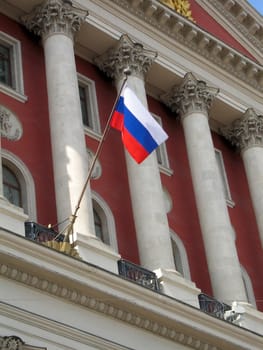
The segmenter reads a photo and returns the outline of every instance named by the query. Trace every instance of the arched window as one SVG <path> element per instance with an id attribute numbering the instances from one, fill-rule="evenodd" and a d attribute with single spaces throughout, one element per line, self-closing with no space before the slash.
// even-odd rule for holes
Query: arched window
<path id="1" fill-rule="evenodd" d="M 19 182 L 15 174 L 9 168 L 4 165 L 2 166 L 3 178 L 3 193 L 5 198 L 11 203 L 15 205 L 20 207 L 22 206 L 22 202 L 21 187 Z"/>
<path id="2" fill-rule="evenodd" d="M 191 280 L 190 270 L 189 267 L 187 255 L 184 245 L 181 239 L 172 231 L 170 231 L 170 234 L 173 252 L 175 266 L 177 271 L 182 274 L 182 276 L 189 280 Z"/>
<path id="3" fill-rule="evenodd" d="M 115 224 L 113 215 L 108 205 L 96 192 L 92 191 L 92 199 L 94 219 L 95 229 L 96 236 L 100 239 L 106 244 L 110 246 L 118 253 L 118 246 L 117 242 Z"/>
<path id="4" fill-rule="evenodd" d="M 35 192 L 35 187 L 33 178 L 31 174 L 26 166 L 20 159 L 10 152 L 4 149 L 1 149 L 2 158 L 3 180 L 3 189 L 4 195 L 11 203 L 15 205 L 23 208 L 25 213 L 29 215 L 29 220 L 37 221 L 36 205 Z"/>

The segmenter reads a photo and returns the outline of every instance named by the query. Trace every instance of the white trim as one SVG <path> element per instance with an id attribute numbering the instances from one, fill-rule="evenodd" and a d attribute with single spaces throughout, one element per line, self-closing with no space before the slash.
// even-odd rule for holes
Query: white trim
<path id="1" fill-rule="evenodd" d="M 5 163 L 16 175 L 18 179 L 21 186 L 23 206 L 24 212 L 29 215 L 29 220 L 37 222 L 36 196 L 35 191 L 35 186 L 33 178 L 29 170 L 25 164 L 19 158 L 9 151 L 1 148 L 2 161 L 4 165 Z"/>
<path id="2" fill-rule="evenodd" d="M 92 127 L 88 127 L 84 125 L 84 131 L 90 136 L 96 139 L 100 137 L 101 132 L 100 119 L 98 110 L 98 106 L 96 92 L 95 82 L 87 77 L 79 73 L 77 73 L 78 82 L 85 88 L 87 96 L 87 101 L 89 102 L 87 106 L 87 109 L 91 118 Z"/>
<path id="3" fill-rule="evenodd" d="M 115 222 L 114 217 L 109 206 L 108 205 L 105 201 L 99 194 L 92 190 L 92 200 L 96 203 L 103 213 L 105 217 L 101 217 L 102 221 L 104 220 L 103 224 L 107 226 L 106 228 L 108 235 L 109 245 L 113 248 L 115 252 L 118 252 L 118 246 L 116 232 Z"/>
<path id="4" fill-rule="evenodd" d="M 12 50 L 12 72 L 13 76 L 12 76 L 14 87 L 7 86 L 1 83 L 0 84 L 0 91 L 7 94 L 21 102 L 27 101 L 27 97 L 24 94 L 24 89 L 23 72 L 22 63 L 21 46 L 20 41 L 5 33 L 0 30 L 0 41 L 5 45 L 9 46 Z"/>
<path id="5" fill-rule="evenodd" d="M 170 176 L 173 174 L 173 170 L 170 168 L 168 156 L 165 142 L 163 142 L 163 143 L 159 145 L 155 152 L 156 152 L 156 155 L 159 168 L 160 172 L 161 172 L 169 176 Z M 153 113 L 151 113 L 151 114 L 156 121 L 162 126 L 162 121 L 161 117 Z M 161 162 L 162 163 L 158 162 L 158 155 Z"/>
<path id="6" fill-rule="evenodd" d="M 190 271 L 187 254 L 186 250 L 182 241 L 179 237 L 174 231 L 170 229 L 170 235 L 171 239 L 175 244 L 179 253 L 180 262 L 181 264 L 183 277 L 191 281 L 191 276 Z M 176 260 L 176 258 L 174 255 L 174 260 Z"/>

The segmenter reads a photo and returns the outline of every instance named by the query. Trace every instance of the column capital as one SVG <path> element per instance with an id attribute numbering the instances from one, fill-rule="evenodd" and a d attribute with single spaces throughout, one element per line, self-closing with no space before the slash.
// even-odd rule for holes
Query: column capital
<path id="1" fill-rule="evenodd" d="M 208 112 L 216 95 L 218 94 L 219 90 L 216 88 L 207 86 L 206 82 L 199 80 L 197 80 L 193 74 L 189 72 L 185 76 L 181 84 L 176 86 L 172 87 L 171 91 L 161 96 L 162 101 L 174 112 L 178 113 L 183 119 L 186 116 L 191 113 L 197 112 L 201 112 L 208 116 Z"/>
<path id="2" fill-rule="evenodd" d="M 95 63 L 99 68 L 101 70 L 106 73 L 107 76 L 116 80 L 117 81 L 125 76 L 125 70 L 129 70 L 133 76 L 136 76 L 144 80 L 145 75 L 149 70 L 153 62 L 157 56 L 156 52 L 144 49 L 142 44 L 134 42 L 130 39 L 128 35 L 123 34 L 120 39 L 116 45 L 108 50 L 103 54 L 95 59 Z"/>
<path id="3" fill-rule="evenodd" d="M 62 0 L 46 0 L 40 5 L 35 7 L 32 12 L 22 17 L 22 21 L 25 26 L 31 31 L 35 34 L 40 36 L 44 39 L 48 36 L 53 34 L 62 33 L 73 39 L 74 34 L 79 30 L 82 23 L 87 15 L 87 11 L 83 16 L 83 10 L 80 10 L 73 8 L 70 2 L 65 2 Z M 81 16 L 78 12 L 82 12 Z"/>
<path id="4" fill-rule="evenodd" d="M 236 120 L 229 126 L 224 127 L 220 129 L 222 135 L 241 151 L 243 151 L 248 148 L 253 147 L 263 147 L 263 115 L 257 115 L 253 108 L 248 108 L 242 117 Z"/>

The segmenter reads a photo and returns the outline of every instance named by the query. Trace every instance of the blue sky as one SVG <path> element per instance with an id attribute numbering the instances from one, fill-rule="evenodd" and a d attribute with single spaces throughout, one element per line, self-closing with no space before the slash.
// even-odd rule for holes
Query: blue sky
<path id="1" fill-rule="evenodd" d="M 262 16 L 263 14 L 263 0 L 248 0 L 249 3 L 260 13 L 261 13 Z"/>

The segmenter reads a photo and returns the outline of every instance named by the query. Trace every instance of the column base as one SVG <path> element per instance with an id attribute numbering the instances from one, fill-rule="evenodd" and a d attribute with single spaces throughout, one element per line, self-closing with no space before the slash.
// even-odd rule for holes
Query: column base
<path id="1" fill-rule="evenodd" d="M 102 242 L 97 238 L 91 235 L 87 236 L 76 232 L 76 238 L 74 241 L 75 247 L 78 251 L 80 257 L 85 261 L 92 264 L 102 268 L 108 271 L 118 274 L 118 266 L 117 262 L 121 257 L 119 254 L 112 250 L 112 248 Z"/>
<path id="2" fill-rule="evenodd" d="M 167 295 L 168 295 L 185 303 L 193 306 L 199 308 L 199 303 L 198 296 L 202 291 L 196 287 L 195 283 L 185 279 L 181 274 L 174 270 L 166 270 L 161 268 L 154 271 L 156 274 L 160 282 L 162 292 Z"/>
<path id="3" fill-rule="evenodd" d="M 23 209 L 16 206 L 12 204 L 7 200 L 3 197 L 0 197 L 0 224 L 1 228 L 5 229 L 12 232 L 22 236 L 25 236 L 25 227 L 24 222 L 28 219 L 28 215 L 25 214 Z"/>

